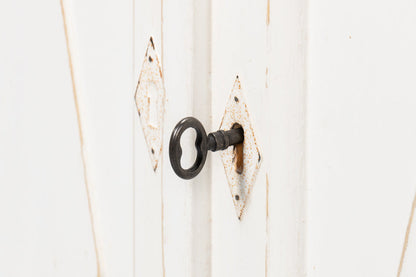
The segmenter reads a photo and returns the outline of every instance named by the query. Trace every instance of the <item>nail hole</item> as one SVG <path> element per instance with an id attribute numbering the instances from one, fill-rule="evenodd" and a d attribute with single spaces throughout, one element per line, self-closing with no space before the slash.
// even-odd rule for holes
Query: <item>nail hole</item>
<path id="1" fill-rule="evenodd" d="M 233 150 L 233 155 L 234 153 L 233 159 L 232 159 L 235 165 L 236 172 L 239 174 L 242 174 L 243 172 L 244 162 L 243 143 L 238 144 L 234 145 Z M 243 127 L 239 124 L 238 123 L 234 123 L 232 127 L 232 129 L 236 129 L 241 128 Z"/>
<path id="2" fill-rule="evenodd" d="M 239 100 L 237 97 L 236 97 L 234 97 L 235 102 L 237 102 L 238 104 Z"/>
<path id="3" fill-rule="evenodd" d="M 153 60 L 151 56 L 148 57 L 149 62 L 152 62 Z"/>
<path id="4" fill-rule="evenodd" d="M 151 153 L 154 154 L 155 152 L 153 148 L 151 148 Z"/>
<path id="5" fill-rule="evenodd" d="M 237 200 L 239 200 L 239 195 L 235 195 L 235 200 L 239 201 Z"/>
<path id="6" fill-rule="evenodd" d="M 258 162 L 262 161 L 261 160 L 261 156 L 259 152 L 258 154 Z"/>

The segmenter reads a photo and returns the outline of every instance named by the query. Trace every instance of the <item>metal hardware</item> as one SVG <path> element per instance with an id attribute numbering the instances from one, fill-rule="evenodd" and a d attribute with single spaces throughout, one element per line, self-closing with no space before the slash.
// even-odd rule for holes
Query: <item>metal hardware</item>
<path id="1" fill-rule="evenodd" d="M 135 100 L 137 109 L 147 146 L 153 170 L 156 171 L 160 160 L 160 155 L 162 151 L 164 114 L 166 98 L 161 66 L 154 43 L 152 38 L 150 38 L 144 59 L 135 94 Z"/>
<path id="2" fill-rule="evenodd" d="M 169 151 L 170 161 L 173 169 L 178 176 L 184 179 L 191 179 L 198 175 L 205 163 L 208 150 L 215 152 L 216 151 L 227 149 L 229 146 L 243 143 L 244 139 L 244 132 L 242 128 L 238 128 L 225 131 L 221 130 L 207 134 L 204 128 L 200 121 L 193 117 L 186 117 L 179 122 L 175 127 L 170 138 Z M 197 136 L 196 135 L 195 145 L 197 152 L 197 156 L 193 165 L 189 169 L 184 169 L 181 165 L 182 149 L 180 143 L 181 137 L 184 131 L 189 128 L 195 129 Z"/>

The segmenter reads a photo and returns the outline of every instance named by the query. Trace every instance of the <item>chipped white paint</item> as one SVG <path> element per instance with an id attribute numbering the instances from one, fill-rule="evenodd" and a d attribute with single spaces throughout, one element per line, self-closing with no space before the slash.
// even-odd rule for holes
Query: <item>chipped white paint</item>
<path id="1" fill-rule="evenodd" d="M 241 86 L 241 83 L 238 76 L 237 76 L 232 89 L 228 100 L 220 127 L 221 130 L 230 130 L 236 122 L 241 125 L 244 131 L 243 154 L 243 170 L 240 174 L 237 170 L 235 159 L 236 157 L 233 147 L 229 147 L 225 150 L 221 152 L 221 158 L 224 167 L 236 212 L 238 218 L 241 219 L 251 191 L 256 179 L 257 174 L 259 170 L 261 162 L 261 155 L 253 129 L 248 110 Z"/>
<path id="2" fill-rule="evenodd" d="M 135 99 L 139 117 L 140 115 L 141 124 L 147 145 L 152 165 L 154 171 L 156 171 L 162 150 L 163 134 L 163 125 L 165 101 L 165 90 L 163 80 L 161 65 L 158 56 L 156 52 L 154 43 L 152 38 L 150 38 L 143 63 L 135 94 Z"/>

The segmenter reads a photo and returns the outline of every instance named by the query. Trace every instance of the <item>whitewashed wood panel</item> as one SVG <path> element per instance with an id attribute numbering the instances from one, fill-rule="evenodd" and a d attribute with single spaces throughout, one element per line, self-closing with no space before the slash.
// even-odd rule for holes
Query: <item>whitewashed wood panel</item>
<path id="1" fill-rule="evenodd" d="M 190 0 L 163 0 L 163 63 L 166 89 L 168 100 L 166 107 L 165 134 L 164 133 L 163 183 L 165 246 L 165 262 L 166 276 L 207 276 L 204 266 L 204 256 L 209 256 L 208 252 L 202 256 L 194 255 L 195 251 L 200 251 L 197 247 L 210 245 L 206 233 L 210 226 L 206 225 L 208 208 L 204 210 L 205 200 L 199 202 L 201 195 L 200 191 L 205 190 L 207 185 L 202 175 L 192 180 L 185 181 L 176 176 L 171 167 L 168 154 L 168 145 L 171 133 L 175 125 L 184 117 L 194 115 L 198 118 L 203 112 L 193 106 L 199 95 L 195 87 L 199 79 L 195 77 L 199 65 L 196 61 L 195 50 L 196 38 L 194 24 L 197 20 L 194 11 L 194 2 Z M 184 161 L 190 162 L 192 156 L 186 153 L 192 153 L 194 147 L 191 141 L 191 136 L 183 143 Z M 196 228 L 207 228 L 201 233 L 196 232 Z M 203 91 L 206 91 L 203 84 L 199 84 Z M 204 224 L 196 225 L 202 220 Z M 208 70 L 203 67 L 203 71 Z M 198 261 L 199 257 L 203 260 Z"/>
<path id="2" fill-rule="evenodd" d="M 308 194 L 308 269 L 311 276 L 397 276 L 404 241 L 414 196 L 416 180 L 415 170 L 416 162 L 416 130 L 414 122 L 416 115 L 415 105 L 416 101 L 414 75 L 416 36 L 414 29 L 416 4 L 412 1 L 327 1 L 316 0 L 309 3 L 308 92 L 307 172 Z"/>
<path id="3" fill-rule="evenodd" d="M 416 130 L 413 126 L 416 99 L 413 66 L 416 62 L 415 5 L 411 0 L 388 1 L 267 0 L 259 1 L 239 0 L 167 0 L 77 1 L 64 0 L 52 2 L 0 2 L 0 61 L 0 238 L 0 276 L 192 276 L 411 276 L 415 275 L 415 200 Z M 184 181 L 174 174 L 169 161 L 168 148 L 171 132 L 178 121 L 187 116 L 196 116 L 210 132 L 218 129 L 230 91 L 238 74 L 263 160 L 241 221 L 237 218 L 219 153 L 210 153 L 203 171 L 195 179 Z M 167 98 L 161 162 L 154 173 L 133 97 L 150 36 L 161 60 Z M 195 157 L 194 134 L 189 130 L 183 139 L 184 163 L 190 165 Z"/>
<path id="4" fill-rule="evenodd" d="M 74 81 L 78 97 L 79 119 L 82 127 L 83 149 L 87 185 L 97 246 L 97 274 L 101 276 L 132 276 L 133 266 L 133 147 L 132 97 L 134 85 L 132 79 L 133 41 L 132 32 L 133 2 L 127 1 L 64 1 L 69 44 L 71 48 Z"/>
<path id="5" fill-rule="evenodd" d="M 299 276 L 303 275 L 304 253 L 304 166 L 305 88 L 305 7 L 303 1 L 288 2 L 282 1 L 213 1 L 212 18 L 213 37 L 212 52 L 212 104 L 213 128 L 218 128 L 235 76 L 239 75 L 256 135 L 263 154 L 263 163 L 251 193 L 245 213 L 239 221 L 236 216 L 222 165 L 218 155 L 213 158 L 212 199 L 212 276 Z"/>
<path id="6" fill-rule="evenodd" d="M 153 170 L 142 128 L 135 103 L 133 100 L 134 90 L 131 93 L 131 105 L 134 106 L 133 116 L 134 142 L 134 183 L 135 197 L 134 201 L 135 221 L 134 225 L 135 263 L 135 276 L 165 276 L 164 252 L 163 237 L 163 206 L 162 173 L 163 171 L 161 159 L 159 162 L 156 172 Z M 151 37 L 153 38 L 154 44 L 163 67 L 162 52 L 163 48 L 162 37 L 162 1 L 147 0 L 145 1 L 134 1 L 134 27 L 133 31 L 134 41 L 134 74 L 133 78 L 134 82 L 134 87 L 136 87 L 147 48 Z M 166 142 L 163 142 L 163 148 L 166 147 Z"/>
<path id="7" fill-rule="evenodd" d="M 269 194 L 268 199 L 269 212 L 268 221 L 268 237 L 267 276 L 307 276 L 306 261 L 306 242 L 307 228 L 306 224 L 307 208 L 305 172 L 306 163 L 305 159 L 306 145 L 305 134 L 307 123 L 306 111 L 307 87 L 306 57 L 307 53 L 307 1 L 303 0 L 290 1 L 278 0 L 271 0 L 269 4 L 267 39 L 267 84 L 266 94 L 263 105 L 268 107 L 266 113 L 259 109 L 259 113 L 265 122 L 263 129 L 267 140 L 265 155 L 265 161 L 268 178 Z"/>
<path id="8" fill-rule="evenodd" d="M 225 110 L 225 105 L 237 75 L 239 76 L 248 106 L 249 111 L 258 143 L 265 154 L 263 161 L 267 158 L 267 150 L 263 150 L 266 133 L 262 123 L 262 106 L 265 88 L 266 54 L 266 2 L 238 1 L 213 1 L 212 10 L 212 129 L 218 129 Z M 266 214 L 266 168 L 263 164 L 250 195 L 247 208 L 240 221 L 237 217 L 219 153 L 213 153 L 212 159 L 212 276 L 265 276 Z"/>
<path id="9" fill-rule="evenodd" d="M 135 43 L 134 47 L 136 82 L 150 36 L 153 36 L 154 43 L 162 63 L 166 92 L 168 99 L 165 114 L 163 152 L 162 160 L 156 172 L 152 171 L 144 139 L 136 112 L 134 116 L 135 120 L 135 181 L 136 187 L 135 214 L 136 275 L 169 276 L 210 276 L 210 230 L 209 225 L 210 215 L 209 165 L 198 178 L 192 181 L 184 181 L 174 174 L 169 161 L 168 146 L 171 133 L 177 122 L 184 117 L 194 115 L 205 123 L 209 121 L 210 106 L 209 75 L 209 36 L 209 1 L 197 1 L 194 6 L 192 1 L 164 1 L 135 1 Z M 192 135 L 190 132 L 184 142 L 184 162 L 190 164 L 193 157 Z"/>
<path id="10" fill-rule="evenodd" d="M 193 58 L 192 81 L 193 97 L 192 114 L 200 120 L 208 133 L 217 129 L 209 129 L 212 125 L 211 103 L 212 89 L 211 84 L 212 62 L 212 22 L 211 1 L 203 0 L 193 0 L 193 41 L 192 50 Z M 212 181 L 211 157 L 208 155 L 205 166 L 198 176 L 194 179 L 192 187 L 192 257 L 191 255 L 192 269 L 191 276 L 209 277 L 212 276 L 211 271 L 212 251 L 211 228 L 211 215 L 212 201 L 211 197 Z M 195 161 L 196 151 L 194 145 L 190 144 L 193 149 L 191 160 Z M 183 157 L 185 162 L 187 157 Z"/>
<path id="11" fill-rule="evenodd" d="M 85 191 L 80 143 L 62 15 L 59 1 L 1 1 L 0 6 L 0 32 L 2 39 L 0 46 L 0 214 L 1 221 L 0 236 L 0 276 L 93 276 L 96 269 L 94 248 L 88 211 L 87 197 Z"/>

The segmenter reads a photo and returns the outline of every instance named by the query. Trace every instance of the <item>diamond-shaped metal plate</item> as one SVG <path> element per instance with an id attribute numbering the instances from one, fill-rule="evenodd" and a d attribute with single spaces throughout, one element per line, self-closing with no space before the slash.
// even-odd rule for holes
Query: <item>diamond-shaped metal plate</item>
<path id="1" fill-rule="evenodd" d="M 243 170 L 237 170 L 237 164 L 236 159 L 235 148 L 230 147 L 221 152 L 221 157 L 224 167 L 232 197 L 238 218 L 240 219 L 246 206 L 247 201 L 261 164 L 261 155 L 249 116 L 248 109 L 243 94 L 240 81 L 237 76 L 225 109 L 220 128 L 222 130 L 229 130 L 237 123 L 244 129 L 243 156 Z"/>
<path id="2" fill-rule="evenodd" d="M 150 156 L 153 169 L 156 171 L 162 149 L 163 127 L 165 100 L 166 99 L 161 67 L 152 38 L 151 37 L 146 52 L 135 94 L 135 100 L 143 131 Z"/>

